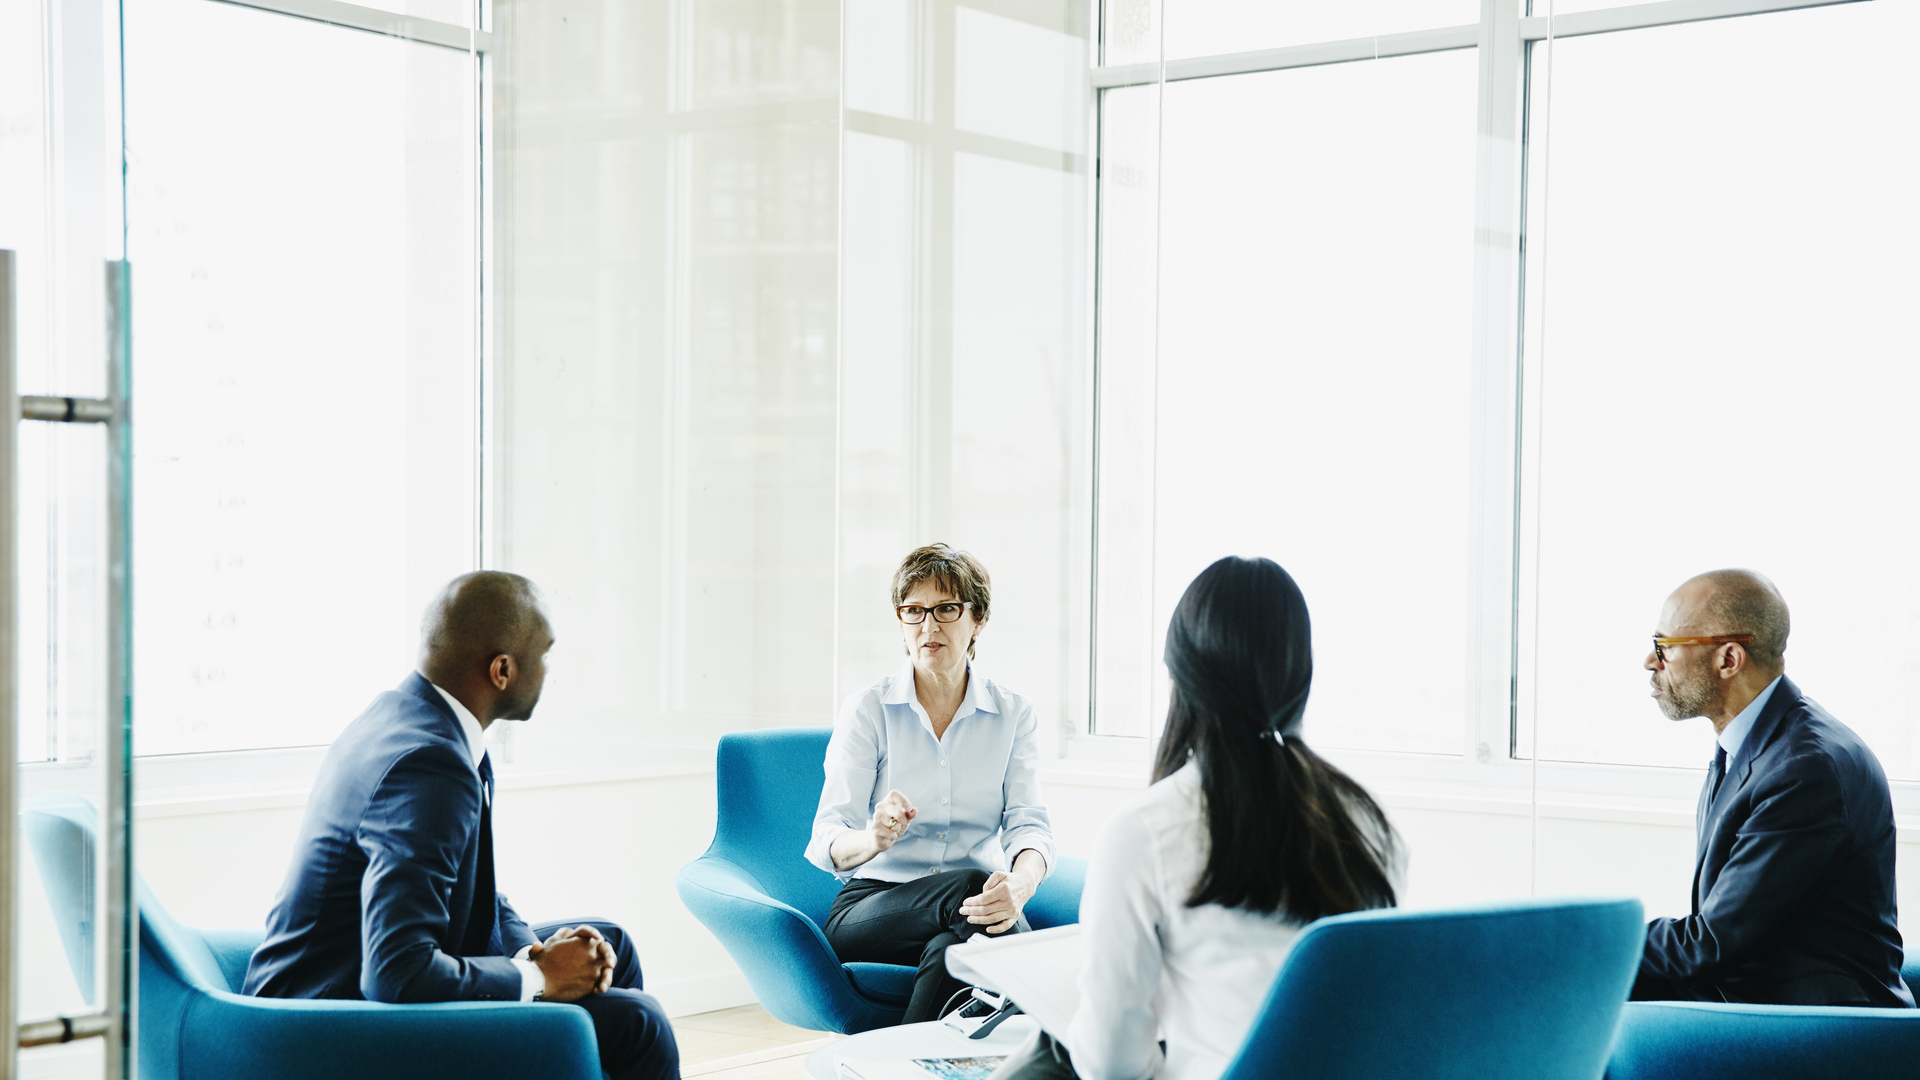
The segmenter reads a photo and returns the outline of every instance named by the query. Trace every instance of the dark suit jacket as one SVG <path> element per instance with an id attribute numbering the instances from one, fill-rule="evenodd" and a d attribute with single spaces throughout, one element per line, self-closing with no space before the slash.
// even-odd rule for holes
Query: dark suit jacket
<path id="1" fill-rule="evenodd" d="M 252 957 L 245 984 L 246 994 L 296 998 L 362 998 L 391 1003 L 519 999 L 521 974 L 508 956 L 537 939 L 494 887 L 491 838 L 483 828 L 483 785 L 454 712 L 428 681 L 415 672 L 395 691 L 383 693 L 332 745 L 317 776 L 285 883 L 270 915 L 265 940 Z"/>
<path id="2" fill-rule="evenodd" d="M 1877 759 L 1855 734 L 1783 677 L 1732 760 L 1710 806 L 1703 801 L 1691 917 L 1651 921 L 1641 968 L 1641 978 L 1683 984 L 1706 998 L 1752 1003 L 1913 1007 L 1914 999 L 1900 976 L 1903 943 L 1897 927 L 1894 872 L 1896 833 L 1887 781 Z"/>

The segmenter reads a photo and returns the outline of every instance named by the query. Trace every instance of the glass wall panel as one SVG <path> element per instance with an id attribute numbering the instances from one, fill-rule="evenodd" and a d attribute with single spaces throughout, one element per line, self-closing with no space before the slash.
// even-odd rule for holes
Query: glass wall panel
<path id="1" fill-rule="evenodd" d="M 795 632 L 803 624 L 830 624 L 832 584 L 836 319 L 837 133 L 831 120 L 818 122 L 722 127 L 684 135 L 677 147 L 690 176 L 686 246 L 686 351 L 680 358 L 685 389 L 680 501 L 673 526 L 682 546 L 678 564 L 674 708 L 718 717 L 819 718 L 829 705 L 833 679 L 832 637 L 824 633 Z"/>
<path id="2" fill-rule="evenodd" d="M 1536 387 L 1527 491 L 1538 490 L 1538 600 L 1522 605 L 1539 623 L 1523 630 L 1523 704 L 1537 699 L 1542 756 L 1581 761 L 1698 767 L 1712 756 L 1709 725 L 1667 722 L 1646 697 L 1646 643 L 1667 593 L 1692 574 L 1724 566 L 1748 566 L 1772 577 L 1793 609 L 1788 675 L 1866 739 L 1892 778 L 1920 779 L 1920 575 L 1911 542 L 1920 531 L 1920 442 L 1914 438 L 1913 403 L 1920 398 L 1920 341 L 1910 313 L 1920 289 L 1920 204 L 1920 75 L 1909 55 L 1920 34 L 1920 2 L 1884 0 L 1555 41 L 1551 105 L 1536 95 L 1535 115 L 1550 121 L 1550 159 L 1535 150 L 1529 184 L 1536 212 L 1544 201 L 1545 277 L 1532 283 L 1544 335 L 1531 352 L 1528 379 Z"/>
<path id="3" fill-rule="evenodd" d="M 1152 85 L 1108 90 L 1101 97 L 1097 322 L 1093 627 L 1093 731 L 1100 735 L 1147 736 L 1152 730 L 1158 667 L 1153 649 L 1153 553 L 1160 293 L 1160 145 L 1161 87 Z"/>
<path id="4" fill-rule="evenodd" d="M 1079 87 L 1084 79 L 1085 45 L 1080 38 L 1029 23 L 963 7 L 955 7 L 955 122 L 957 128 L 1053 149 L 1069 150 L 1083 142 L 1085 123 Z"/>
<path id="5" fill-rule="evenodd" d="M 1158 351 L 1152 381 L 1119 369 L 1124 385 L 1154 393 L 1154 407 L 1122 402 L 1109 357 L 1141 348 L 1102 321 L 1100 680 L 1150 678 L 1157 699 L 1146 715 L 1124 719 L 1101 705 L 1101 733 L 1142 733 L 1165 713 L 1158 643 L 1173 606 L 1196 573 L 1227 553 L 1273 557 L 1299 580 L 1315 616 L 1316 689 L 1308 714 L 1308 737 L 1325 746 L 1454 753 L 1460 746 L 1468 618 L 1466 534 L 1475 66 L 1471 50 L 1168 84 L 1159 207 Z M 1108 576 L 1132 581 L 1139 570 L 1108 563 L 1108 448 L 1147 444 L 1153 453 L 1151 601 L 1109 611 Z M 1145 227 L 1117 217 L 1119 205 L 1103 202 L 1103 239 Z M 1104 278 L 1102 305 L 1144 303 L 1138 294 L 1116 296 Z M 1107 628 L 1131 619 L 1127 651 Z"/>
<path id="6" fill-rule="evenodd" d="M 898 0 L 846 0 L 843 10 L 846 55 L 842 99 L 847 109 L 883 114 L 903 119 L 915 119 L 921 88 L 916 84 L 920 5 Z"/>
<path id="7" fill-rule="evenodd" d="M 676 33 L 684 35 L 685 46 L 674 67 L 675 101 L 678 108 L 703 108 L 771 100 L 836 99 L 839 88 L 839 6 L 810 0 L 670 0 Z"/>
<path id="8" fill-rule="evenodd" d="M 154 0 L 130 10 L 127 53 L 132 254 L 141 271 L 135 309 L 140 420 L 136 433 L 139 743 L 144 754 L 323 744 L 413 665 L 420 614 L 434 590 L 478 561 L 478 238 L 474 59 L 466 53 L 205 0 Z M 316 657 L 345 677 L 314 679 Z"/>
<path id="9" fill-rule="evenodd" d="M 109 427 L 96 423 L 23 422 L 17 414 L 4 418 L 7 446 L 0 459 L 0 482 L 12 513 L 0 516 L 11 577 L 0 597 L 1 638 L 16 651 L 0 683 L 8 771 L 0 790 L 18 815 L 18 828 L 0 840 L 7 942 L 0 950 L 1 1001 L 18 1023 L 121 1014 L 129 998 L 115 992 L 114 931 L 125 926 L 114 856 L 126 843 L 125 821 L 109 814 L 109 792 L 125 789 L 123 709 L 114 707 L 109 657 L 110 581 L 118 564 L 109 545 Z M 124 243 L 119 64 L 121 33 L 117 9 L 84 0 L 0 0 L 0 353 L 6 356 L 15 390 L 28 395 L 107 397 L 109 362 L 124 356 L 124 288 Z M 116 1036 L 17 1051 L 18 1075 L 29 1078 L 118 1076 L 121 1041 Z"/>
<path id="10" fill-rule="evenodd" d="M 1085 542 L 1074 511 L 1073 482 L 1083 455 L 1078 436 L 1084 407 L 1074 328 L 1080 307 L 1074 281 L 1080 179 L 1069 172 L 962 153 L 955 157 L 953 452 L 953 543 L 979 556 L 993 578 L 993 616 L 977 647 L 983 671 L 1036 703 L 1044 724 L 1068 719 L 1080 687 L 1069 686 L 1077 590 L 1074 543 Z M 1068 725 L 1085 730 L 1084 715 L 1075 713 Z"/>
<path id="11" fill-rule="evenodd" d="M 843 261 L 840 459 L 840 569 L 839 694 L 849 694 L 897 668 L 903 655 L 899 627 L 890 607 L 890 577 L 912 544 L 916 414 L 917 334 L 925 332 L 924 320 L 916 319 L 916 258 L 922 253 L 913 213 L 915 147 L 907 142 L 850 131 L 843 135 L 845 203 L 849 209 L 842 230 Z"/>

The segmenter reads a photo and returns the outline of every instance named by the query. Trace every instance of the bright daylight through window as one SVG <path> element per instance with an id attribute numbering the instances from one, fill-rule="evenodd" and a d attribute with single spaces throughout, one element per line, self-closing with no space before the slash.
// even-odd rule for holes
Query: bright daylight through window
<path id="1" fill-rule="evenodd" d="M 139 754 L 324 744 L 369 701 L 366 678 L 327 679 L 320 671 L 403 674 L 412 662 L 419 614 L 432 590 L 477 558 L 479 311 L 475 58 L 468 53 L 205 0 L 152 0 L 127 8 L 129 190 L 140 411 L 135 430 L 135 635 Z"/>
<path id="2" fill-rule="evenodd" d="M 1640 664 L 1664 592 L 1695 572 L 1727 564 L 1757 568 L 1776 581 L 1793 610 L 1788 676 L 1869 742 L 1890 777 L 1920 780 L 1920 571 L 1912 552 L 1920 527 L 1920 442 L 1914 438 L 1914 403 L 1920 400 L 1920 341 L 1910 312 L 1919 293 L 1920 191 L 1920 73 L 1910 54 L 1920 35 L 1920 2 L 1877 1 L 1556 41 L 1545 277 L 1529 284 L 1545 339 L 1530 342 L 1529 468 L 1524 553 L 1538 535 L 1538 628 L 1522 626 L 1522 709 L 1531 707 L 1537 671 L 1541 755 L 1557 759 L 1697 767 L 1709 753 L 1701 725 L 1665 724 L 1633 705 L 1647 690 Z M 1527 563 L 1521 612 L 1532 619 L 1535 567 Z"/>
<path id="3" fill-rule="evenodd" d="M 1920 342 L 1906 313 L 1920 287 L 1920 216 L 1909 193 L 1920 188 L 1920 75 L 1905 56 L 1920 35 L 1920 0 L 1878 0 L 1655 26 L 1691 15 L 1663 5 L 1561 19 L 1550 50 L 1540 2 L 1511 55 L 1477 49 L 1479 4 L 1225 5 L 1138 1 L 1109 0 L 1104 11 L 1100 110 L 1094 735 L 1149 735 L 1165 710 L 1159 643 L 1172 604 L 1200 568 L 1225 553 L 1271 556 L 1295 574 L 1314 609 L 1316 674 L 1307 737 L 1328 747 L 1455 754 L 1480 739 L 1497 758 L 1531 756 L 1536 704 L 1541 757 L 1561 761 L 1698 768 L 1710 754 L 1707 726 L 1668 724 L 1646 699 L 1645 642 L 1665 593 L 1694 572 L 1737 564 L 1771 574 L 1794 609 L 1789 674 L 1867 739 L 1893 777 L 1920 780 L 1920 575 L 1904 552 L 1920 529 L 1920 460 L 1908 414 L 1920 388 Z M 1473 536 L 1493 537 L 1500 573 L 1474 572 Z M 1498 649 L 1470 647 L 1475 625 L 1514 628 Z M 1501 688 L 1477 718 L 1466 691 L 1478 681 Z M 1475 312 L 1503 311 L 1504 324 L 1475 326 Z M 1562 14 L 1611 5 L 1564 2 Z"/>

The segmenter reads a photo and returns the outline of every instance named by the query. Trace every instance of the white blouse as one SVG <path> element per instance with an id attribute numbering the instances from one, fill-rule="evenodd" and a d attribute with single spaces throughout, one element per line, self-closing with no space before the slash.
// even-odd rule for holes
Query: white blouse
<path id="1" fill-rule="evenodd" d="M 1090 864 L 1080 912 L 1085 960 L 1079 983 L 1081 1001 L 1066 1040 L 1076 1073 L 1084 1080 L 1216 1080 L 1238 1052 L 1302 926 L 1279 915 L 1263 915 L 1213 904 L 1191 907 L 1186 902 L 1206 865 L 1210 847 L 1199 768 L 1191 762 L 1126 804 L 1106 826 Z M 1165 1037 L 1164 1058 L 1157 1042 Z"/>
<path id="2" fill-rule="evenodd" d="M 842 707 L 825 755 L 823 788 L 805 858 L 845 881 L 855 876 L 900 883 L 952 870 L 1007 870 L 1024 848 L 1039 851 L 1050 874 L 1058 859 L 1037 774 L 1040 752 L 1037 715 L 1030 703 L 970 666 L 965 698 L 941 738 L 934 737 L 931 719 L 916 697 L 914 666 L 909 659 L 895 674 L 850 697 Z M 854 869 L 839 870 L 831 857 L 832 843 L 844 832 L 867 827 L 874 807 L 893 788 L 902 791 L 919 811 L 902 837 L 887 851 Z"/>

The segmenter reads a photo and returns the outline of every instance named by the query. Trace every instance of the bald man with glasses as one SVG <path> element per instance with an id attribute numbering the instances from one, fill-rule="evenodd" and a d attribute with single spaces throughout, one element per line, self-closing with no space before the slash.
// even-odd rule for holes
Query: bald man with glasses
<path id="1" fill-rule="evenodd" d="M 1692 914 L 1651 920 L 1633 999 L 1913 1008 L 1915 998 L 1900 976 L 1903 951 L 1897 920 L 1894 873 L 1896 833 L 1887 781 L 1878 760 L 1859 738 L 1784 676 L 1784 654 L 1789 628 L 1788 606 L 1770 580 L 1749 570 L 1722 570 L 1700 575 L 1681 585 L 1665 602 L 1646 663 L 1655 701 L 1671 721 L 1704 716 L 1715 726 L 1716 750 L 1699 802 Z"/>

